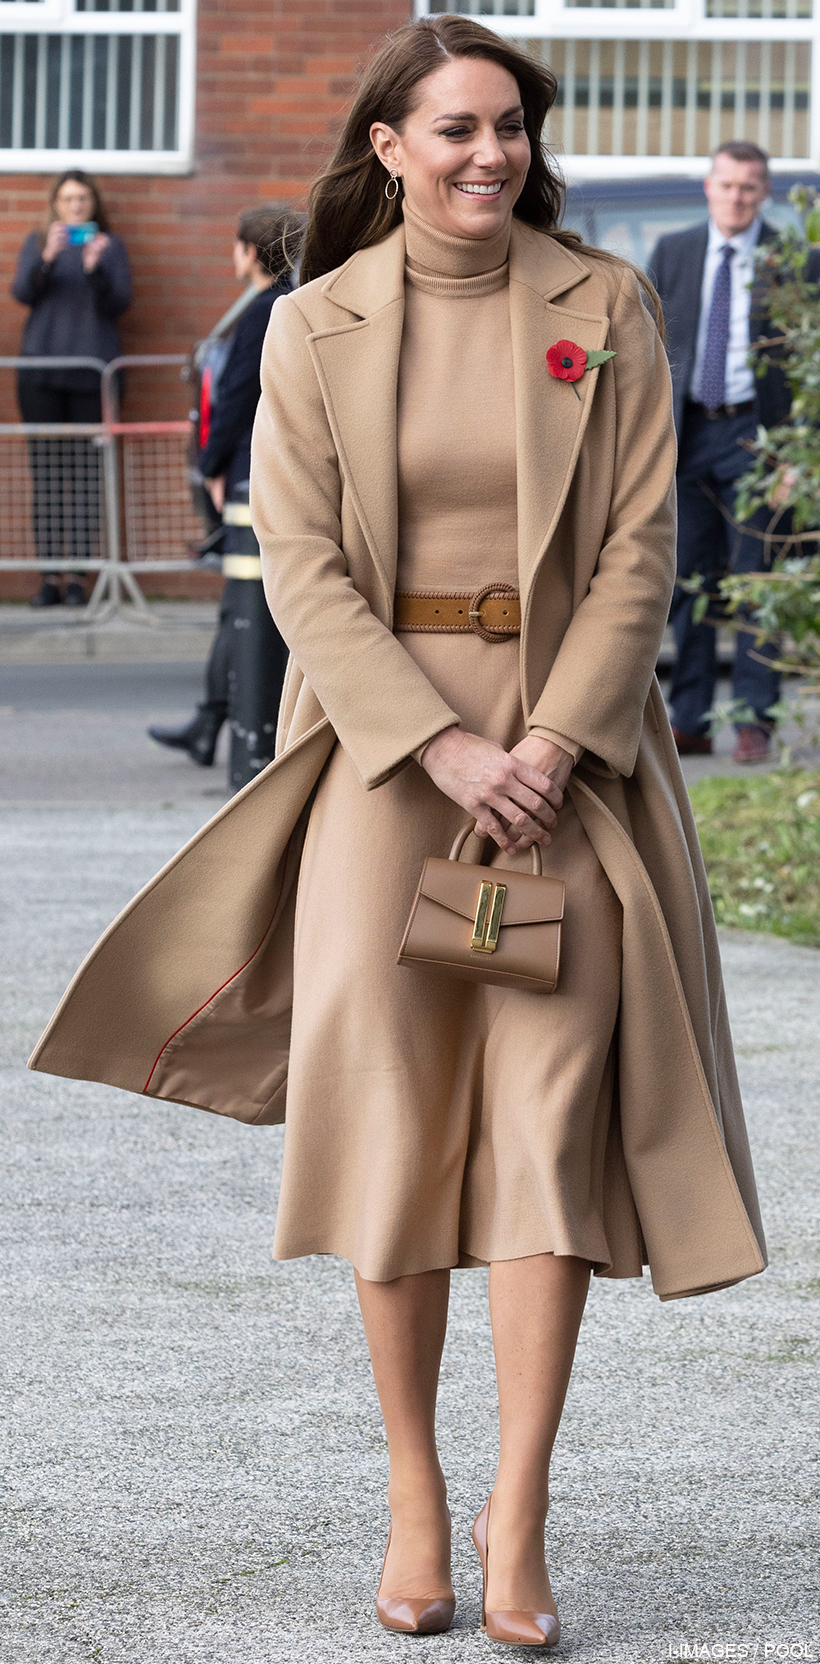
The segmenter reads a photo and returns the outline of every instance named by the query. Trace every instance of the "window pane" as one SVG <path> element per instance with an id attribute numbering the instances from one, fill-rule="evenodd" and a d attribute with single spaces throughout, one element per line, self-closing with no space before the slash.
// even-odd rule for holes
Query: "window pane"
<path id="1" fill-rule="evenodd" d="M 805 19 L 813 17 L 813 0 L 706 0 L 706 16 L 712 18 L 772 18 Z"/>
<path id="2" fill-rule="evenodd" d="M 586 7 L 599 6 L 615 8 L 644 9 L 674 9 L 675 0 L 564 0 L 564 7 Z"/>
<path id="3" fill-rule="evenodd" d="M 179 72 L 179 36 L 39 34 L 0 35 L 0 148 L 22 151 L 44 149 L 152 151 L 178 148 Z"/>
<path id="4" fill-rule="evenodd" d="M 138 10 L 142 12 L 178 12 L 180 8 L 180 0 L 142 0 L 141 5 L 135 5 L 134 0 L 75 0 L 75 11 L 80 12 L 94 11 L 99 12 L 115 11 L 120 13 Z"/>
<path id="5" fill-rule="evenodd" d="M 535 16 L 535 0 L 429 0 L 429 14 L 447 13 L 476 16 Z"/>
<path id="6" fill-rule="evenodd" d="M 810 155 L 810 103 L 811 43 L 806 41 L 643 41 L 623 40 L 520 41 L 522 48 L 551 65 L 559 80 L 558 99 L 548 121 L 548 139 L 568 154 L 637 157 L 704 157 L 728 139 L 751 139 L 777 158 L 802 160 Z"/>

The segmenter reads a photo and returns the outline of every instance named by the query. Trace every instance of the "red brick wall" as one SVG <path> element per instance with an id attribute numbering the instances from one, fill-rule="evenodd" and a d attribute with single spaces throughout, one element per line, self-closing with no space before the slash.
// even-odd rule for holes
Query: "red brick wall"
<path id="1" fill-rule="evenodd" d="M 238 294 L 229 259 L 238 212 L 260 200 L 304 204 L 307 186 L 325 158 L 341 123 L 360 65 L 382 36 L 408 19 L 407 0 L 199 0 L 195 156 L 192 174 L 180 177 L 100 176 L 113 227 L 126 239 L 134 278 L 134 302 L 120 322 L 124 353 L 188 351 Z M 42 222 L 50 175 L 0 175 L 0 356 L 16 353 L 26 312 L 8 296 L 17 252 L 27 232 Z M 17 420 L 10 372 L 0 372 L 0 420 Z M 31 582 L 0 574 L 0 595 L 29 593 Z M 138 416 L 143 399 L 133 378 L 130 411 Z"/>

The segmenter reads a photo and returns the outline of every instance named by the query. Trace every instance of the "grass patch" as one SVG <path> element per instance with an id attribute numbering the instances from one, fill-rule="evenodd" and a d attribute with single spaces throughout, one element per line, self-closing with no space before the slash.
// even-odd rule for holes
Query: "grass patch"
<path id="1" fill-rule="evenodd" d="M 740 778 L 704 777 L 689 789 L 707 870 L 717 923 L 785 936 L 800 944 L 820 947 L 820 772 L 803 770 Z"/>

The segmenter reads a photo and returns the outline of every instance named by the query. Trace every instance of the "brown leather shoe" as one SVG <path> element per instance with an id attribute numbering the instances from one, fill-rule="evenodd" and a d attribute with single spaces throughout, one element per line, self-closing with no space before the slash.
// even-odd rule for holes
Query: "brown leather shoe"
<path id="1" fill-rule="evenodd" d="M 695 735 L 687 733 L 673 726 L 672 732 L 679 755 L 711 755 L 713 747 L 711 738 L 704 735 Z"/>
<path id="2" fill-rule="evenodd" d="M 749 725 L 739 727 L 736 744 L 733 753 L 733 759 L 736 763 L 751 764 L 767 760 L 770 753 L 770 733 L 761 727 Z"/>
<path id="3" fill-rule="evenodd" d="M 481 1563 L 483 1583 L 481 1626 L 489 1639 L 509 1645 L 551 1648 L 557 1645 L 560 1639 L 560 1623 L 555 1615 L 526 1611 L 487 1611 L 486 1596 L 488 1576 L 488 1530 L 491 1496 L 478 1515 L 473 1528 L 473 1540 Z"/>
<path id="4" fill-rule="evenodd" d="M 425 1634 L 443 1633 L 449 1628 L 453 1620 L 456 1604 L 455 1597 L 414 1597 L 406 1596 L 382 1597 L 379 1591 L 376 1598 L 376 1611 L 379 1622 L 387 1629 L 395 1632 Z M 389 1530 L 382 1571 L 383 1575 L 392 1535 L 392 1524 Z"/>

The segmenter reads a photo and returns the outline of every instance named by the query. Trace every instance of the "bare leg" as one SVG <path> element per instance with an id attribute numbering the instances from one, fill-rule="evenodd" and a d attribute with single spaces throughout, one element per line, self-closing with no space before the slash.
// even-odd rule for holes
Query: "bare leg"
<path id="1" fill-rule="evenodd" d="M 584 1260 L 547 1254 L 491 1264 L 490 1273 L 490 1306 L 500 1408 L 500 1453 L 489 1524 L 489 1582 L 487 1604 L 490 1610 L 527 1610 L 556 1614 L 543 1552 L 550 1459 L 563 1408 L 589 1283 L 590 1265 Z"/>
<path id="2" fill-rule="evenodd" d="M 388 1443 L 390 1470 L 388 1497 L 392 1524 L 392 1536 L 381 1588 L 382 1596 L 450 1596 L 450 1521 L 446 1498 L 446 1487 L 435 1442 L 435 1412 L 440 1363 L 446 1329 L 450 1272 L 443 1270 L 402 1277 L 387 1283 L 368 1282 L 356 1274 L 356 1284 Z"/>

